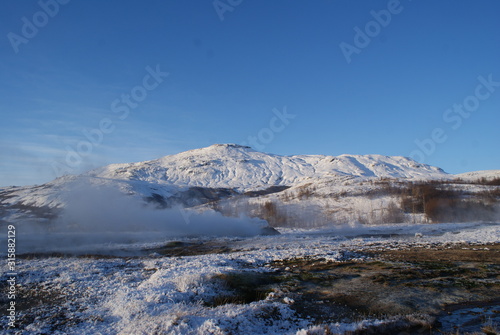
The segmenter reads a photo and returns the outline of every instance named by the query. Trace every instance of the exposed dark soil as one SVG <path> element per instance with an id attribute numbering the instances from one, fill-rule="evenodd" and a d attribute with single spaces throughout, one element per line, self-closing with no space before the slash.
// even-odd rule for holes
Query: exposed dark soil
<path id="1" fill-rule="evenodd" d="M 174 241 L 168 243 L 161 247 L 147 250 L 148 252 L 152 252 L 157 253 L 163 256 L 190 256 L 208 254 L 216 254 L 229 253 L 237 251 L 219 242 L 195 242 L 191 243 L 178 241 Z"/>
<path id="2" fill-rule="evenodd" d="M 378 251 L 377 255 L 387 260 L 406 261 L 411 262 L 418 261 L 422 262 L 429 261 L 462 262 L 483 262 L 500 264 L 500 243 L 495 244 L 481 245 L 470 245 L 466 244 L 460 245 L 456 245 L 452 247 L 435 247 L 431 249 L 425 248 L 414 248 L 406 250 L 396 250 Z"/>
<path id="3" fill-rule="evenodd" d="M 374 317 L 386 317 L 406 315 L 429 315 L 434 317 L 416 329 L 405 329 L 422 335 L 441 328 L 440 318 L 462 310 L 466 311 L 472 307 L 488 306 L 498 318 L 500 306 L 500 244 L 471 246 L 459 245 L 449 248 L 415 248 L 407 250 L 390 250 L 367 254 L 371 261 L 341 263 L 327 262 L 316 259 L 297 259 L 274 263 L 273 265 L 284 279 L 281 289 L 289 292 L 295 301 L 292 307 L 303 317 L 313 318 L 319 323 L 336 322 Z M 475 325 L 468 321 L 467 328 L 477 332 L 488 321 L 476 307 Z"/>
<path id="4" fill-rule="evenodd" d="M 146 257 L 152 254 L 157 254 L 163 256 L 173 257 L 182 256 L 191 256 L 209 254 L 219 254 L 236 252 L 240 250 L 227 245 L 217 242 L 210 241 L 202 242 L 193 242 L 171 241 L 161 246 L 147 249 L 135 250 L 115 250 L 111 251 L 107 250 L 97 251 L 93 253 L 78 253 L 74 254 L 70 253 L 52 252 L 24 253 L 17 256 L 20 259 L 48 258 L 53 257 L 74 257 L 100 259 L 111 258 L 123 258 L 127 259 L 132 258 L 139 258 Z"/>

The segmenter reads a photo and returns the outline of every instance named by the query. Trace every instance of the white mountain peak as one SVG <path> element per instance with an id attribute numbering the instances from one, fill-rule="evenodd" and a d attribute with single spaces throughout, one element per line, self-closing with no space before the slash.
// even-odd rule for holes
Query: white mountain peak
<path id="1" fill-rule="evenodd" d="M 119 180 L 132 180 L 159 184 L 164 186 L 226 188 L 232 188 L 241 191 L 255 190 L 272 186 L 290 186 L 305 179 L 340 176 L 391 178 L 414 178 L 425 179 L 432 178 L 437 179 L 448 178 L 448 174 L 438 168 L 416 162 L 406 157 L 373 155 L 342 155 L 338 156 L 314 155 L 305 155 L 283 156 L 256 151 L 249 147 L 235 144 L 215 144 L 205 148 L 191 150 L 149 161 L 136 163 L 110 165 L 88 172 L 87 176 Z"/>

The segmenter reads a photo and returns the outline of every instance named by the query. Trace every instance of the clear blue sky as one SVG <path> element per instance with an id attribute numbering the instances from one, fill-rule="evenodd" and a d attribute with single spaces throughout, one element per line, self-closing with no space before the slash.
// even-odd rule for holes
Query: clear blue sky
<path id="1" fill-rule="evenodd" d="M 219 0 L 217 12 L 213 1 L 113 1 L 73 0 L 56 6 L 53 0 L 22 1 L 2 1 L 0 13 L 0 185 L 22 185 L 48 182 L 64 171 L 78 173 L 106 164 L 147 160 L 217 143 L 248 143 L 249 135 L 257 138 L 258 150 L 279 154 L 374 154 L 412 156 L 451 173 L 500 168 L 500 86 L 500 47 L 500 2 L 494 0 L 472 1 L 432 0 L 366 1 L 331 0 L 309 1 Z M 341 47 L 348 44 L 358 51 L 346 57 Z M 471 112 L 449 110 L 455 104 L 465 104 Z M 285 105 L 287 113 L 296 116 L 283 121 L 275 116 L 283 112 Z M 355 31 L 355 27 L 372 36 L 368 42 Z M 156 75 L 158 82 L 150 74 L 158 69 L 168 75 Z M 488 89 L 478 79 L 495 82 Z M 84 131 L 94 135 L 92 145 Z M 379 13 L 379 24 L 371 11 Z M 128 95 L 134 96 L 127 102 L 121 100 Z"/>

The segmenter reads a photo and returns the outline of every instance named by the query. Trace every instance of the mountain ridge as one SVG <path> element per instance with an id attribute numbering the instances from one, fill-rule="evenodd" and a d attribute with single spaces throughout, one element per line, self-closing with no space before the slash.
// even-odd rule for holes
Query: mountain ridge
<path id="1" fill-rule="evenodd" d="M 448 183 L 462 177 L 467 183 L 482 178 L 491 179 L 500 177 L 500 170 L 480 171 L 457 175 L 449 174 L 437 167 L 419 163 L 407 157 L 375 155 L 298 155 L 284 156 L 259 152 L 249 147 L 235 144 L 215 144 L 205 148 L 195 149 L 142 162 L 107 165 L 76 176 L 63 176 L 42 185 L 0 188 L 0 221 L 7 221 L 31 216 L 36 217 L 51 218 L 53 210 L 64 208 L 77 192 L 81 192 L 82 184 L 98 193 L 104 188 L 111 188 L 140 202 L 152 204 L 160 208 L 176 206 L 193 207 L 209 203 L 219 203 L 225 199 L 237 199 L 244 195 L 253 198 L 248 203 L 258 201 L 264 202 L 273 201 L 283 206 L 288 201 L 305 203 L 304 195 L 316 194 L 311 206 L 320 206 L 323 210 L 354 211 L 351 206 L 366 206 L 373 194 L 379 194 L 383 188 L 390 189 L 388 179 L 400 184 L 412 184 L 433 182 Z M 398 200 L 392 195 L 383 201 L 384 206 Z M 339 197 L 343 195 L 354 196 L 349 202 Z M 283 200 L 274 194 L 282 195 Z M 231 206 L 240 206 L 235 202 Z"/>
<path id="2" fill-rule="evenodd" d="M 143 162 L 123 164 L 113 164 L 90 171 L 86 175 L 96 177 L 130 180 L 156 181 L 165 184 L 175 184 L 179 186 L 222 187 L 240 188 L 242 190 L 254 187 L 261 183 L 265 186 L 291 184 L 308 177 L 317 178 L 329 175 L 392 178 L 445 178 L 449 176 L 442 169 L 418 163 L 410 158 L 399 156 L 365 155 L 351 155 L 345 154 L 337 156 L 321 155 L 296 155 L 284 156 L 259 152 L 248 147 L 234 144 L 217 144 L 204 148 L 191 150 Z"/>

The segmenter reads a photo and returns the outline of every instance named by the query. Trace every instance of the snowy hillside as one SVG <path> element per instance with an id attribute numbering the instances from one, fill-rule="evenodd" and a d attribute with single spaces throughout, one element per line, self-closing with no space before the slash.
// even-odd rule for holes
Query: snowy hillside
<path id="1" fill-rule="evenodd" d="M 418 163 L 406 157 L 391 157 L 376 155 L 352 155 L 330 156 L 312 155 L 282 156 L 258 152 L 248 147 L 231 144 L 216 144 L 209 147 L 193 150 L 147 162 L 111 165 L 89 172 L 89 176 L 122 180 L 136 180 L 163 185 L 173 185 L 182 187 L 191 186 L 218 188 L 231 188 L 241 191 L 247 191 L 279 185 L 290 186 L 309 178 L 320 178 L 330 176 L 349 176 L 391 178 L 431 178 L 436 179 L 449 177 L 441 169 Z"/>
<path id="2" fill-rule="evenodd" d="M 403 203 L 410 193 L 415 194 L 414 185 L 422 188 L 424 182 L 450 183 L 457 178 L 436 167 L 418 163 L 406 157 L 373 155 L 347 155 L 333 156 L 311 155 L 282 156 L 258 152 L 249 147 L 232 144 L 216 144 L 206 148 L 192 150 L 146 162 L 108 165 L 77 176 L 65 176 L 43 185 L 0 189 L 0 223 L 30 219 L 52 220 L 70 203 L 77 203 L 81 206 L 95 206 L 89 199 L 104 203 L 111 203 L 104 190 L 109 189 L 139 203 L 147 203 L 162 209 L 179 206 L 201 210 L 216 210 L 228 215 L 250 215 L 269 220 L 271 215 L 288 212 L 273 223 L 299 217 L 303 220 L 315 221 L 304 213 L 312 211 L 315 217 L 320 216 L 322 224 L 330 222 L 343 222 L 414 221 L 416 217 L 423 222 L 425 204 L 418 204 L 419 200 Z M 470 182 L 474 182 L 481 178 L 492 179 L 499 175 L 498 170 L 459 175 L 463 184 L 447 186 L 464 193 L 497 191 L 498 187 L 491 185 L 489 189 L 475 185 L 461 185 Z M 409 221 L 407 213 L 413 215 Z"/>
<path id="3" fill-rule="evenodd" d="M 468 181 L 473 181 L 478 180 L 483 178 L 487 180 L 491 180 L 500 178 L 500 170 L 485 170 L 483 171 L 477 171 L 464 173 L 455 175 L 455 177 Z"/>

